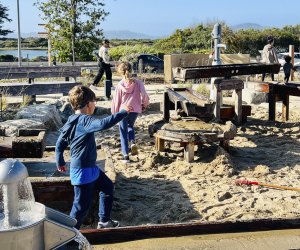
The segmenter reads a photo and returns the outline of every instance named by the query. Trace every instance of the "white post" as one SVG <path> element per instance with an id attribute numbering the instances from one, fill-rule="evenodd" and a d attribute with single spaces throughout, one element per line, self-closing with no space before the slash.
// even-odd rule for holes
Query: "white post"
<path id="1" fill-rule="evenodd" d="M 20 20 L 19 5 L 19 0 L 17 0 L 17 11 L 18 27 L 18 66 L 21 66 L 22 64 L 21 49 L 21 39 L 20 24 Z"/>

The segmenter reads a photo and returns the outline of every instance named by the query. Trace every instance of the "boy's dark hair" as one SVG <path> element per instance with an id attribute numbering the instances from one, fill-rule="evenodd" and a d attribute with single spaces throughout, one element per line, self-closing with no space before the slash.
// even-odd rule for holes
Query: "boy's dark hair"
<path id="1" fill-rule="evenodd" d="M 292 56 L 287 55 L 284 57 L 285 61 L 285 62 L 290 63 L 292 58 L 290 57 Z"/>
<path id="2" fill-rule="evenodd" d="M 73 110 L 76 110 L 84 108 L 88 103 L 93 101 L 96 100 L 96 96 L 94 92 L 89 88 L 85 86 L 83 86 L 79 85 L 81 86 L 76 86 L 72 88 L 69 92 L 69 96 L 71 105 Z"/>

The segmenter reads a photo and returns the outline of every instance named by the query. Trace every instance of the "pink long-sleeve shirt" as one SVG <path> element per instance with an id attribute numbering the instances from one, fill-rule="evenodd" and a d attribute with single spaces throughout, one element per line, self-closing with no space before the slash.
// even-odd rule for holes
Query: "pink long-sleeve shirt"
<path id="1" fill-rule="evenodd" d="M 141 113 L 142 111 L 142 105 L 145 109 L 149 104 L 149 97 L 145 89 L 143 82 L 139 80 L 135 79 L 133 83 L 129 83 L 124 80 L 126 79 L 122 79 L 118 84 L 115 89 L 115 92 L 113 98 L 111 110 L 112 114 L 119 112 L 119 111 L 124 104 L 132 106 L 133 110 L 132 112 Z"/>

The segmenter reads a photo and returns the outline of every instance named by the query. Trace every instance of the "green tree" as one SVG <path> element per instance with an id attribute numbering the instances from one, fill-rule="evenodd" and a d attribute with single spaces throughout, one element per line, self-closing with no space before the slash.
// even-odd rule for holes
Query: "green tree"
<path id="1" fill-rule="evenodd" d="M 0 3 L 0 34 L 1 36 L 5 36 L 10 33 L 12 33 L 12 31 L 11 30 L 5 29 L 3 28 L 3 24 L 5 21 L 9 22 L 12 20 L 8 18 L 8 13 L 7 15 L 8 8 L 4 6 Z"/>
<path id="2" fill-rule="evenodd" d="M 66 61 L 72 59 L 73 65 L 75 62 L 75 55 L 78 60 L 92 60 L 92 52 L 97 46 L 99 40 L 103 38 L 103 34 L 102 29 L 99 28 L 101 23 L 109 13 L 103 10 L 104 4 L 102 0 L 50 0 L 45 2 L 44 0 L 36 0 L 35 5 L 42 11 L 44 16 L 42 18 L 46 23 L 46 28 L 48 31 L 52 49 L 52 54 L 55 54 L 57 59 L 60 61 Z"/>

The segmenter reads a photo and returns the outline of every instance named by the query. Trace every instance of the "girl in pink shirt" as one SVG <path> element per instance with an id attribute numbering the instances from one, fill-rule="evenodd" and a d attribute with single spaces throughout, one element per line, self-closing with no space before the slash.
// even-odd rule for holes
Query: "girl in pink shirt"
<path id="1" fill-rule="evenodd" d="M 129 157 L 129 144 L 130 142 L 131 154 L 133 155 L 138 153 L 137 147 L 135 143 L 135 137 L 134 124 L 137 118 L 138 114 L 145 110 L 149 104 L 149 97 L 145 89 L 143 82 L 139 80 L 132 77 L 132 68 L 130 63 L 126 62 L 122 62 L 118 67 L 118 71 L 123 77 L 116 87 L 115 92 L 113 97 L 111 110 L 112 114 L 119 112 L 124 105 L 128 105 L 132 106 L 132 112 L 125 118 L 119 122 L 120 137 L 121 141 L 121 147 L 123 156 L 123 160 L 126 164 L 130 162 Z"/>

